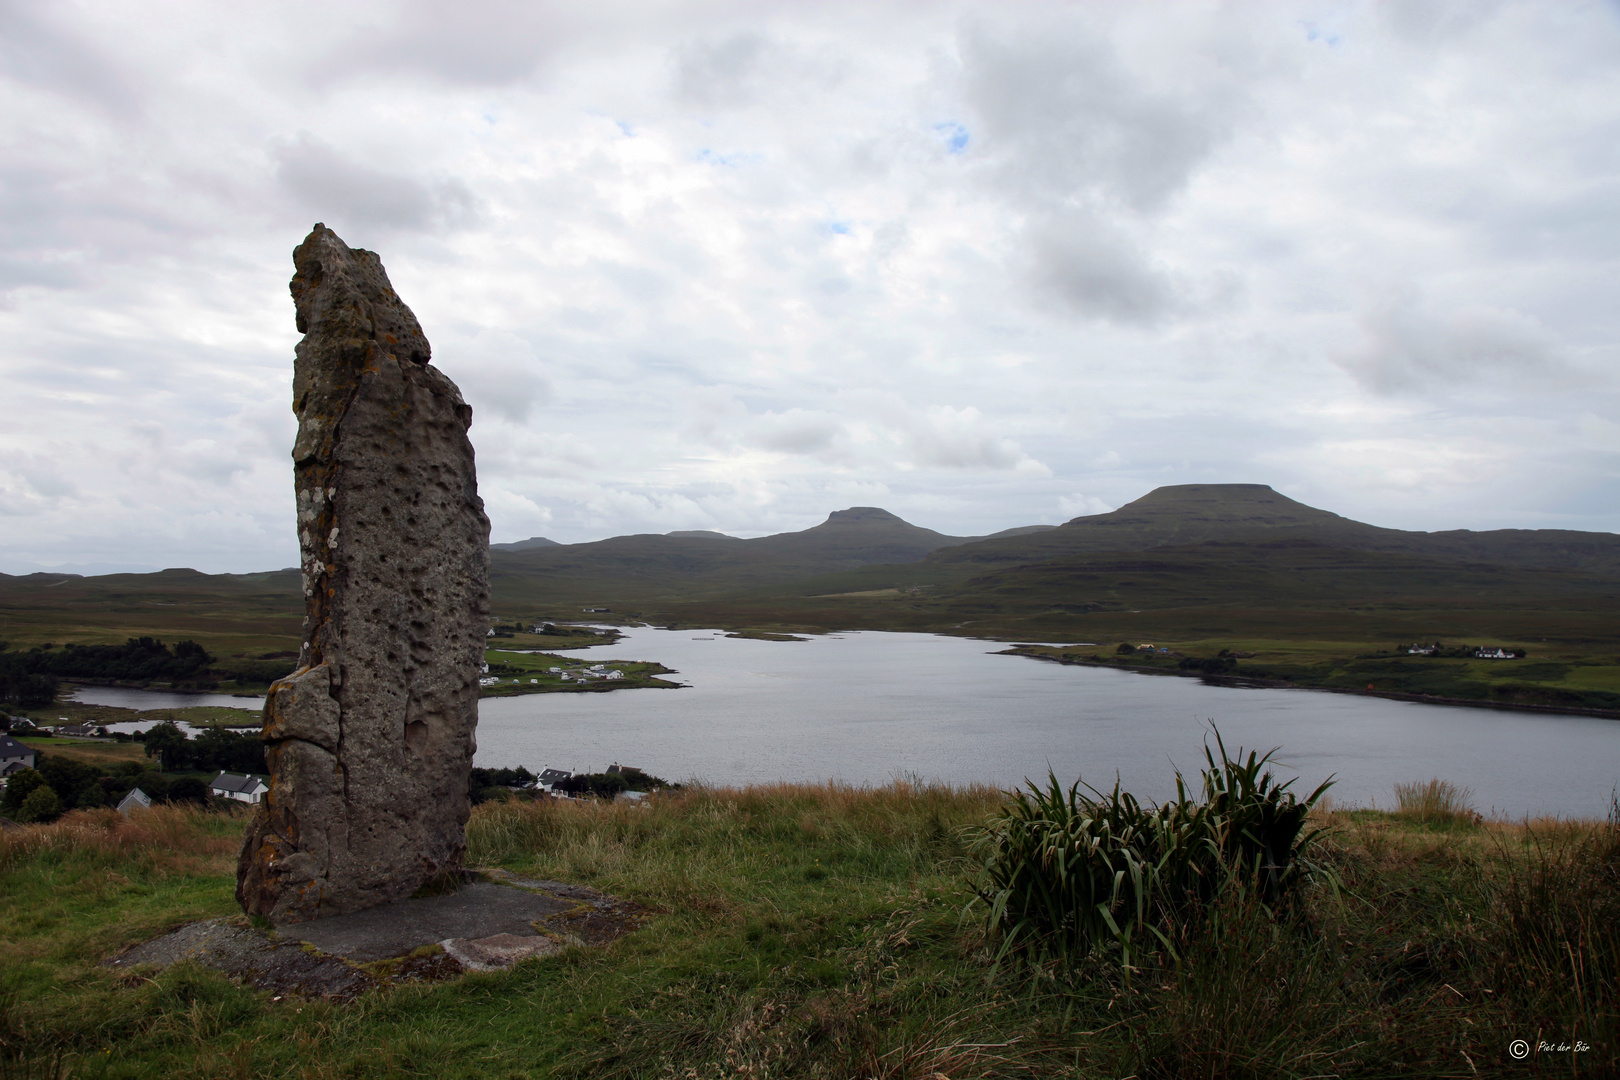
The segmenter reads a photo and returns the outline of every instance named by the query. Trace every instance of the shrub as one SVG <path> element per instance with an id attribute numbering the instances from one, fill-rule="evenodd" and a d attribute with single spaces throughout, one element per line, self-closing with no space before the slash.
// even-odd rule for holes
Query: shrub
<path id="1" fill-rule="evenodd" d="M 999 943 L 998 960 L 1018 951 L 1036 959 L 1078 960 L 1098 949 L 1111 950 L 1128 969 L 1154 941 L 1172 955 L 1213 899 L 1237 890 L 1272 910 L 1291 902 L 1302 879 L 1324 871 L 1308 858 L 1320 832 L 1302 832 L 1307 814 L 1333 781 L 1328 779 L 1302 801 L 1287 790 L 1293 781 L 1277 784 L 1268 768 L 1273 753 L 1229 759 L 1217 731 L 1218 764 L 1206 742 L 1202 801 L 1189 797 L 1183 776 L 1176 774 L 1176 799 L 1161 806 L 1143 805 L 1116 785 L 1106 794 L 1078 781 L 1065 792 L 1051 773 L 1046 787 L 1011 793 L 1000 814 L 978 833 L 972 848 L 982 871 L 976 899 L 987 906 L 987 930 L 992 943 Z"/>
<path id="2" fill-rule="evenodd" d="M 186 802 L 206 805 L 210 797 L 210 789 L 206 782 L 197 777 L 183 776 L 176 779 L 169 784 L 166 794 L 167 801 L 174 803 Z"/>
<path id="3" fill-rule="evenodd" d="M 42 783 L 33 789 L 22 802 L 17 811 L 17 820 L 24 823 L 47 822 L 55 820 L 60 814 L 60 801 L 52 788 Z"/>
<path id="4" fill-rule="evenodd" d="M 24 801 L 37 787 L 48 786 L 45 776 L 39 771 L 31 768 L 25 768 L 13 774 L 8 778 L 3 798 L 0 798 L 0 810 L 11 812 L 18 810 Z"/>

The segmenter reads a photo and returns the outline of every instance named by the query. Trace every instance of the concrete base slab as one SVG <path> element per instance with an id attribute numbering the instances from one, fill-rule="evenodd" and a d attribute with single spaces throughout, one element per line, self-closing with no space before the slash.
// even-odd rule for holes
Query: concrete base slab
<path id="1" fill-rule="evenodd" d="M 277 993 L 350 1000 L 371 987 L 409 981 L 437 981 L 471 971 L 496 971 L 528 958 L 554 955 L 566 948 L 602 945 L 639 926 L 643 913 L 633 905 L 582 886 L 526 878 L 493 869 L 447 894 L 421 897 L 342 916 L 281 925 L 270 931 L 256 928 L 243 916 L 192 923 L 127 951 L 105 963 L 115 968 L 162 967 L 185 961 L 220 970 L 252 986 Z"/>

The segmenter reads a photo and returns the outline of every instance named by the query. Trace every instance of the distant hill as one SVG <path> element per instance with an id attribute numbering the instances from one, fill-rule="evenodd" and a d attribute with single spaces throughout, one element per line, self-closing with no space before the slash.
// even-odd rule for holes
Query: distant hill
<path id="1" fill-rule="evenodd" d="M 510 551 L 522 551 L 536 548 L 560 546 L 558 542 L 542 537 L 532 537 L 521 541 L 493 544 L 489 545 L 491 550 Z"/>
<path id="2" fill-rule="evenodd" d="M 1289 544 L 1307 544 L 1347 550 L 1411 555 L 1427 559 L 1491 562 L 1517 568 L 1588 569 L 1620 573 L 1620 535 L 1563 530 L 1518 530 L 1415 532 L 1383 528 L 1359 522 L 1292 500 L 1266 485 L 1226 484 L 1164 486 L 1110 513 L 1076 518 L 1056 528 L 1023 535 L 1003 534 L 930 555 L 930 561 L 939 565 L 1027 563 L 1105 552 L 1128 552 L 1197 544 L 1274 547 Z"/>
<path id="3" fill-rule="evenodd" d="M 1262 485 L 1179 485 L 1160 488 L 1113 512 L 1074 519 L 1060 526 L 1026 526 L 983 537 L 951 536 L 916 526 L 879 507 L 851 507 L 804 531 L 747 539 L 706 531 L 630 535 L 574 545 L 537 538 L 491 548 L 492 607 L 500 616 L 564 618 L 588 605 L 657 621 L 716 626 L 857 627 L 1029 635 L 1028 640 L 1116 640 L 1176 634 L 1362 634 L 1371 641 L 1444 633 L 1608 641 L 1617 635 L 1612 611 L 1620 609 L 1620 535 L 1560 530 L 1410 532 L 1373 526 L 1300 503 Z M 0 637 L 16 641 L 101 639 L 139 632 L 172 638 L 206 633 L 231 655 L 252 657 L 273 638 L 297 637 L 302 605 L 299 572 L 295 569 L 244 575 L 206 575 L 187 570 L 91 577 L 46 573 L 0 578 Z"/>
<path id="4" fill-rule="evenodd" d="M 520 551 L 491 549 L 492 588 L 498 603 L 613 602 L 654 597 L 666 600 L 718 595 L 784 584 L 810 576 L 853 570 L 872 565 L 914 563 L 935 550 L 985 538 L 949 536 L 911 524 L 885 510 L 873 507 L 854 507 L 831 513 L 826 521 L 807 530 L 746 539 L 699 531 L 621 536 L 589 543 L 551 546 Z"/>

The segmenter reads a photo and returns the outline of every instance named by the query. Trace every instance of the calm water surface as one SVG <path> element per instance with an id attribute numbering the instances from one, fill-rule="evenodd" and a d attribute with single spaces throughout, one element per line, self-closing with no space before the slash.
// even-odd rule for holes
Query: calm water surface
<path id="1" fill-rule="evenodd" d="M 676 670 L 689 688 L 485 699 L 480 706 L 478 765 L 599 771 L 615 760 L 672 779 L 697 778 L 715 784 L 833 779 L 858 784 L 885 784 L 899 775 L 1009 786 L 1053 770 L 1065 783 L 1079 776 L 1101 788 L 1118 773 L 1128 790 L 1157 799 L 1172 793 L 1175 767 L 1195 774 L 1212 721 L 1230 748 L 1282 748 L 1278 757 L 1310 787 L 1336 772 L 1333 794 L 1340 803 L 1392 805 L 1394 783 L 1438 776 L 1473 789 L 1476 808 L 1506 814 L 1603 816 L 1620 777 L 1620 720 L 1417 704 L 1322 692 L 1218 688 L 1194 679 L 1140 675 L 994 654 L 1006 645 L 924 634 L 852 633 L 787 643 L 728 639 L 718 632 L 639 628 L 614 645 L 582 651 L 592 659 L 656 660 Z"/>
<path id="2" fill-rule="evenodd" d="M 1475 808 L 1504 815 L 1604 816 L 1620 776 L 1620 720 L 1426 705 L 1320 692 L 1218 688 L 1193 679 L 1142 675 L 995 655 L 1005 645 L 924 634 L 852 633 L 787 643 L 728 639 L 719 632 L 636 628 L 615 645 L 576 651 L 592 659 L 656 660 L 676 670 L 686 688 L 485 699 L 480 705 L 477 765 L 599 771 L 615 760 L 673 780 L 699 779 L 716 784 L 833 779 L 856 784 L 885 784 L 899 776 L 1011 786 L 1053 771 L 1066 783 L 1078 777 L 1103 788 L 1118 774 L 1128 790 L 1156 800 L 1172 793 L 1175 768 L 1196 774 L 1205 737 L 1216 724 L 1230 749 L 1280 747 L 1281 774 L 1301 776 L 1306 791 L 1332 773 L 1339 777 L 1332 794 L 1339 803 L 1391 806 L 1395 782 L 1441 777 L 1473 789 Z M 252 699 L 86 687 L 79 700 L 139 708 L 210 704 L 257 707 Z"/>

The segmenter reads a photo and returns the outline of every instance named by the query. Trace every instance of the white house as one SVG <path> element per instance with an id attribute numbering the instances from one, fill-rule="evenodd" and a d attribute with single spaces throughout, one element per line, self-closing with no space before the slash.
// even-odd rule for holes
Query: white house
<path id="1" fill-rule="evenodd" d="M 253 804 L 260 802 L 269 789 L 262 778 L 251 775 L 234 774 L 221 771 L 210 783 L 210 793 L 216 796 Z"/>
<path id="2" fill-rule="evenodd" d="M 557 783 L 572 777 L 571 771 L 560 770 L 547 767 L 543 769 L 538 779 L 537 786 L 548 791 L 552 791 Z"/>
<path id="3" fill-rule="evenodd" d="M 1482 648 L 1476 651 L 1475 656 L 1479 658 L 1490 659 L 1513 659 L 1517 658 L 1515 653 L 1511 652 L 1499 647 L 1493 648 Z"/>
<path id="4" fill-rule="evenodd" d="M 15 772 L 35 767 L 36 755 L 34 750 L 8 735 L 0 735 L 0 777 L 8 776 Z"/>

